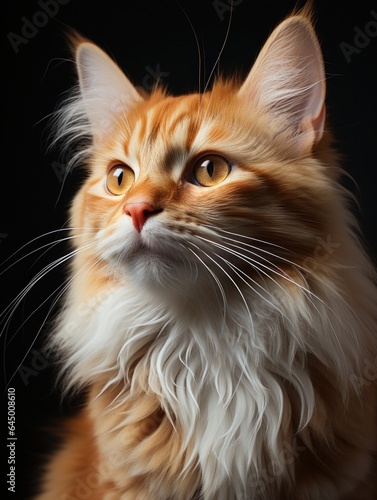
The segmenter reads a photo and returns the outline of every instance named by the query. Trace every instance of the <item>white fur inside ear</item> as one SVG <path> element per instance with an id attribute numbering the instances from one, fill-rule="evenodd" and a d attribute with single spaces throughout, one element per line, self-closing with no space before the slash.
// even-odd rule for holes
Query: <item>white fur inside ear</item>
<path id="1" fill-rule="evenodd" d="M 321 51 L 313 28 L 309 20 L 300 16 L 294 16 L 281 23 L 273 32 L 264 46 L 254 65 L 239 92 L 240 97 L 262 109 L 270 112 L 272 117 L 278 119 L 282 127 L 289 130 L 300 153 L 306 153 L 310 151 L 315 143 L 322 137 L 325 117 L 325 74 Z"/>
<path id="2" fill-rule="evenodd" d="M 83 42 L 78 47 L 76 53 L 76 62 L 79 78 L 80 90 L 81 96 L 84 102 L 84 108 L 91 127 L 92 134 L 94 138 L 102 137 L 110 128 L 115 118 L 120 111 L 126 111 L 143 98 L 140 95 L 128 79 L 116 64 L 109 56 L 93 43 L 87 42 Z"/>

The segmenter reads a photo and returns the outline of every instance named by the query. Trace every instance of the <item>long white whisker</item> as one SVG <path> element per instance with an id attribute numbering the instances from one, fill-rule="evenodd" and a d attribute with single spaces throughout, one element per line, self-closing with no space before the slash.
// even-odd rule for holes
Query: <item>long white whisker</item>
<path id="1" fill-rule="evenodd" d="M 277 280 L 272 277 L 270 273 L 273 273 L 279 276 L 298 287 L 306 293 L 308 299 L 317 310 L 317 308 L 312 298 L 315 298 L 328 307 L 322 299 L 315 294 L 308 288 L 298 283 L 294 280 L 278 266 L 267 259 L 261 256 L 257 253 L 243 248 L 237 245 L 229 244 L 231 246 L 247 252 L 258 257 L 267 263 L 267 265 L 246 255 L 229 248 L 225 245 L 221 245 L 221 248 L 229 253 L 236 255 L 241 260 L 249 264 L 260 274 L 268 278 L 285 293 L 287 293 L 287 291 Z M 270 254 L 275 257 L 279 257 L 276 254 Z M 216 241 L 212 243 L 216 246 Z M 294 263 L 292 263 L 293 267 Z"/>
<path id="2" fill-rule="evenodd" d="M 51 297 L 57 293 L 60 288 L 63 289 L 58 293 L 53 302 L 50 306 L 49 310 L 37 334 L 38 336 L 49 316 L 51 312 L 70 285 L 73 282 L 77 275 L 81 274 L 83 270 L 91 264 L 92 264 L 91 269 L 93 266 L 92 262 L 98 261 L 98 258 L 94 257 L 88 261 L 74 276 L 66 280 L 62 283 L 47 297 L 41 302 L 37 308 L 33 310 L 30 314 L 23 322 L 18 329 L 14 332 L 7 345 L 9 345 L 18 332 L 35 313 L 47 302 L 48 302 Z M 61 264 L 59 262 L 56 266 L 48 270 L 46 274 Z M 80 253 L 78 251 L 82 249 L 77 249 L 76 253 Z M 74 255 L 71 255 L 72 258 Z M 40 277 L 44 277 L 44 275 Z"/>
<path id="3" fill-rule="evenodd" d="M 25 248 L 34 242 L 44 237 L 49 236 L 52 234 L 58 233 L 61 231 L 69 231 L 72 229 L 70 228 L 61 228 L 63 229 L 54 230 L 40 235 L 27 242 L 10 255 L 9 257 L 3 260 L 0 264 L 1 265 L 5 264 L 8 261 Z"/>
<path id="4" fill-rule="evenodd" d="M 199 261 L 211 275 L 218 287 L 220 291 L 222 297 L 223 305 L 224 317 L 226 316 L 227 302 L 226 296 L 222 285 L 220 281 L 216 275 L 208 265 L 198 256 L 196 252 L 189 247 L 185 247 L 181 245 L 183 248 L 187 248 Z M 191 242 L 188 243 L 192 246 L 193 246 L 200 251 L 202 250 L 198 247 L 198 246 Z"/>
<path id="5" fill-rule="evenodd" d="M 266 258 L 265 258 L 259 254 L 263 253 L 290 265 L 303 271 L 307 271 L 303 267 L 293 261 L 286 258 L 276 253 L 267 250 L 259 246 L 252 245 L 249 243 L 244 242 L 239 239 L 230 238 L 225 236 L 221 236 L 221 238 L 236 243 L 241 246 L 237 248 L 244 250 L 244 247 L 251 248 L 257 251 L 257 253 L 255 253 L 250 250 L 245 250 L 257 256 L 262 259 L 268 261 L 272 265 L 276 266 L 281 272 L 285 272 L 283 270 Z M 251 237 L 236 233 L 233 233 L 219 229 L 218 231 L 227 233 L 238 237 L 239 238 L 245 238 L 252 241 L 277 248 L 282 250 L 285 252 L 289 252 L 289 250 L 282 246 L 263 240 Z"/>
<path id="6" fill-rule="evenodd" d="M 273 263 L 269 262 L 269 266 L 252 258 L 234 250 L 231 250 L 226 246 L 208 239 L 199 236 L 199 238 L 210 243 L 219 248 L 233 254 L 238 256 L 239 258 L 248 262 L 257 269 L 261 272 L 261 267 L 266 270 L 275 274 L 289 282 L 293 284 L 305 292 L 310 296 L 315 298 L 328 308 L 328 306 L 322 299 L 309 289 L 301 284 L 295 281 L 288 275 L 277 266 L 278 271 L 271 266 L 275 267 Z M 264 273 L 267 277 L 271 277 L 268 272 Z"/>
<path id="7" fill-rule="evenodd" d="M 90 242 L 90 243 L 72 251 L 49 264 L 36 274 L 36 275 L 28 284 L 11 302 L 0 314 L 0 318 L 6 314 L 9 316 L 6 320 L 3 328 L 0 333 L 0 337 L 10 320 L 15 311 L 22 301 L 28 292 L 48 273 L 70 259 L 77 254 L 87 249 L 94 245 L 94 242 Z"/>
<path id="8" fill-rule="evenodd" d="M 250 284 L 247 280 L 248 280 L 255 285 L 263 290 L 269 296 L 273 297 L 271 293 L 266 290 L 262 285 L 252 278 L 246 273 L 240 269 L 234 264 L 228 260 L 223 257 L 217 256 L 222 260 L 228 265 L 243 282 L 261 298 L 266 302 L 274 309 L 278 310 L 280 313 L 280 309 L 259 292 L 257 291 L 255 287 Z"/>
<path id="9" fill-rule="evenodd" d="M 197 247 L 200 251 L 218 267 L 220 268 L 220 269 L 227 277 L 234 286 L 238 292 L 241 298 L 248 313 L 250 321 L 250 325 L 251 325 L 253 329 L 253 321 L 251 313 L 247 302 L 240 288 L 234 280 L 220 264 L 206 252 L 202 249 L 199 247 Z"/>
<path id="10" fill-rule="evenodd" d="M 243 243 L 239 244 L 232 243 L 228 243 L 229 247 L 233 247 L 253 255 L 266 262 L 271 266 L 275 268 L 280 272 L 285 274 L 284 270 L 283 270 L 276 264 L 275 264 L 270 260 L 264 256 L 260 255 L 261 254 L 257 252 L 249 249 L 250 248 L 253 248 L 255 250 L 264 250 L 257 247 L 248 244 L 246 245 L 248 248 L 244 248 Z M 278 255 L 271 252 L 265 251 L 264 253 L 268 254 L 270 256 L 279 259 L 281 258 Z M 237 241 L 229 238 L 222 238 L 225 239 L 235 241 Z M 287 273 L 287 277 L 289 277 L 288 275 Z M 291 264 L 294 265 L 294 263 Z"/>
<path id="11" fill-rule="evenodd" d="M 288 264 L 294 268 L 303 272 L 307 272 L 307 269 L 299 264 L 280 255 L 269 251 L 263 248 L 243 242 L 238 239 L 229 238 L 222 236 L 220 237 L 253 249 L 263 253 L 267 255 L 270 255 L 276 259 Z M 220 229 L 216 230 L 224 233 L 231 234 L 240 238 L 244 238 L 281 249 L 286 252 L 289 252 L 289 250 L 282 246 L 262 240 L 255 238 L 236 233 L 234 233 Z M 318 281 L 325 286 L 329 286 L 325 281 L 321 280 L 317 277 Z M 256 255 L 261 258 L 263 258 L 258 252 Z M 274 264 L 269 261 L 270 265 L 274 265 Z M 281 273 L 284 271 L 279 268 Z M 241 246 L 240 249 L 244 249 Z M 345 301 L 345 305 L 347 305 Z"/>
<path id="12" fill-rule="evenodd" d="M 245 239 L 250 240 L 257 243 L 261 243 L 267 246 L 274 247 L 285 251 L 289 251 L 286 248 L 280 245 L 264 240 L 249 236 L 244 235 L 240 233 L 237 233 L 229 231 L 219 228 L 213 226 L 207 225 L 208 228 L 215 231 L 217 233 L 224 233 L 229 234 L 238 238 L 242 238 Z M 233 241 L 240 243 L 244 243 L 237 239 L 233 239 Z M 260 248 L 258 247 L 253 247 L 256 248 Z"/>
<path id="13" fill-rule="evenodd" d="M 288 264 L 298 272 L 302 275 L 301 273 L 308 272 L 303 266 L 279 255 L 253 245 L 248 244 L 232 238 L 222 237 L 224 238 L 254 249 L 265 254 L 270 255 L 276 259 Z M 316 275 L 316 280 L 322 285 L 327 288 L 330 288 L 333 293 L 335 289 L 324 280 L 317 276 Z M 338 295 L 338 299 L 349 309 L 352 309 L 345 299 L 340 295 Z M 283 247 L 278 246 L 271 243 L 266 242 L 262 240 L 255 240 L 260 241 L 265 244 L 268 244 L 279 247 L 285 251 L 289 251 Z M 302 289 L 311 294 L 315 298 L 320 299 L 314 293 L 305 288 Z M 267 260 L 270 265 L 276 266 L 280 271 L 284 273 L 284 271 L 280 268 L 271 262 Z M 263 257 L 256 252 L 255 255 L 264 260 Z M 254 253 L 246 249 L 244 250 L 251 253 Z M 291 278 L 287 275 L 288 282 Z M 295 282 L 292 282 L 298 286 L 301 286 Z M 356 315 L 357 315 L 355 311 L 351 311 Z M 231 234 L 237 235 L 237 233 L 233 233 Z M 243 249 L 242 245 L 239 249 Z M 246 236 L 238 235 L 247 238 Z M 255 238 L 249 238 L 253 240 Z"/>
<path id="14" fill-rule="evenodd" d="M 200 238 L 229 253 L 248 263 L 256 270 L 257 270 L 273 281 L 277 286 L 286 293 L 288 292 L 268 273 L 264 269 L 265 269 L 270 272 L 279 276 L 301 289 L 306 295 L 307 300 L 311 303 L 314 309 L 320 314 L 320 312 L 317 305 L 313 299 L 315 299 L 326 308 L 333 313 L 336 318 L 340 321 L 338 314 L 322 299 L 308 288 L 296 282 L 290 277 L 280 273 L 264 264 L 253 259 L 225 246 L 213 241 L 200 237 Z M 334 334 L 334 337 L 339 346 L 341 344 L 335 329 L 332 323 L 329 324 Z M 262 266 L 264 270 L 259 267 Z"/>
<path id="15" fill-rule="evenodd" d="M 48 251 L 54 246 L 60 243 L 71 240 L 75 238 L 81 237 L 84 235 L 80 234 L 78 235 L 71 235 L 67 237 L 56 240 L 52 242 L 47 243 L 31 251 L 19 258 L 0 272 L 0 276 L 5 273 L 14 266 L 31 255 L 47 247 L 47 250 L 41 254 L 34 263 L 40 258 Z M 11 256 L 4 260 L 2 264 L 6 263 L 10 259 L 23 248 L 24 248 L 33 242 L 45 235 L 41 235 L 40 237 L 35 238 L 29 242 L 24 245 L 19 249 Z M 58 231 L 54 231 L 46 234 L 51 234 Z M 84 237 L 85 236 L 92 233 L 85 233 Z M 70 228 L 66 230 L 71 230 Z M 94 235 L 94 230 L 93 232 Z"/>
<path id="16" fill-rule="evenodd" d="M 67 290 L 73 281 L 82 273 L 85 268 L 87 274 L 88 270 L 87 268 L 90 264 L 90 269 L 92 269 L 98 259 L 94 257 L 82 268 L 73 276 L 58 286 L 42 303 L 39 307 L 35 310 L 25 319 L 20 327 L 16 330 L 7 344 L 7 347 L 11 343 L 13 339 L 17 334 L 18 332 L 23 326 L 42 305 L 46 302 L 61 288 L 62 288 L 59 292 L 50 306 L 48 311 L 38 330 L 26 352 L 15 371 L 9 380 L 7 386 L 11 383 L 18 370 L 22 365 L 32 349 L 49 317 L 51 313 L 63 295 Z M 5 348 L 4 351 L 4 371 L 5 373 Z"/>
<path id="17" fill-rule="evenodd" d="M 337 316 L 335 312 L 330 307 L 328 304 L 306 287 L 304 287 L 295 281 L 278 266 L 270 261 L 263 258 L 258 252 L 261 252 L 267 255 L 270 255 L 274 258 L 290 265 L 301 275 L 307 271 L 304 267 L 294 262 L 275 253 L 266 250 L 260 247 L 246 243 L 237 239 L 220 236 L 222 238 L 232 241 L 241 245 L 238 249 L 244 250 L 255 255 L 261 259 L 266 260 L 270 266 L 276 267 L 280 273 L 284 273 L 286 279 L 306 292 L 311 297 L 308 297 L 313 306 L 317 309 L 315 303 L 309 298 L 312 297 L 318 300 L 328 309 Z M 265 245 L 269 245 L 281 249 L 288 253 L 287 249 L 279 245 L 255 238 L 232 232 L 214 228 L 216 231 L 223 232 L 230 234 L 239 238 L 244 238 L 248 240 L 259 242 Z M 324 280 L 317 276 L 316 279 L 320 284 L 334 292 L 334 288 L 331 286 Z M 350 306 L 344 298 L 340 295 L 338 295 L 338 299 L 350 310 L 357 316 L 357 314 Z M 263 265 L 257 261 L 253 261 L 253 265 L 257 271 L 262 272 L 262 270 L 256 265 Z M 242 246 L 245 246 L 257 251 L 255 254 Z M 285 291 L 283 287 L 275 280 L 273 280 L 275 284 Z M 272 277 L 268 274 L 265 275 L 272 279 Z M 302 279 L 306 282 L 305 278 Z"/>

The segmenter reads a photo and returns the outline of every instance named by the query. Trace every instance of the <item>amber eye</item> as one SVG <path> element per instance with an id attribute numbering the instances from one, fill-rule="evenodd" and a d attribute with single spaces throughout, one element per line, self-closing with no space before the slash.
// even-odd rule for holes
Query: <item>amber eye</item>
<path id="1" fill-rule="evenodd" d="M 113 166 L 108 173 L 106 181 L 106 186 L 109 192 L 114 195 L 121 195 L 125 193 L 129 189 L 132 184 L 134 180 L 134 173 L 132 169 L 126 165 L 122 164 L 118 164 Z"/>
<path id="2" fill-rule="evenodd" d="M 211 154 L 202 157 L 196 161 L 193 171 L 193 177 L 195 182 L 204 187 L 210 187 L 218 184 L 225 180 L 231 170 L 231 166 L 230 162 L 220 155 Z"/>

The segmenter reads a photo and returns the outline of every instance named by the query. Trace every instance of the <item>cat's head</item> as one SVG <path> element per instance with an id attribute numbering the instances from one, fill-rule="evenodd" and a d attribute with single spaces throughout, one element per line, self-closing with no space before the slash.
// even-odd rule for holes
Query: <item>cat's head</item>
<path id="1" fill-rule="evenodd" d="M 77 256 L 78 263 L 90 258 L 114 279 L 130 279 L 143 286 L 190 290 L 206 284 L 219 290 L 249 287 L 259 293 L 258 280 L 275 282 L 288 279 L 293 268 L 302 269 L 306 258 L 312 255 L 320 237 L 326 234 L 327 207 L 331 206 L 331 189 L 326 169 L 319 159 L 324 130 L 325 112 L 325 78 L 321 51 L 310 20 L 304 15 L 294 15 L 282 22 L 272 33 L 244 82 L 218 80 L 208 92 L 174 97 L 157 88 L 149 95 L 142 95 L 117 66 L 99 47 L 85 40 L 76 41 L 75 52 L 79 81 L 79 93 L 62 110 L 60 137 L 90 136 L 87 161 L 89 176 L 73 202 L 72 224 L 87 235 L 77 239 L 81 248 L 88 247 Z"/>

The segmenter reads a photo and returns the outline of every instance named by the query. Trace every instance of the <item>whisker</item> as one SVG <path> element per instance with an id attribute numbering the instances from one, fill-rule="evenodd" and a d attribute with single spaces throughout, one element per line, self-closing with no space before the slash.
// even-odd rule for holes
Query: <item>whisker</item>
<path id="1" fill-rule="evenodd" d="M 228 260 L 223 257 L 217 256 L 227 264 L 244 283 L 254 292 L 261 298 L 269 304 L 272 308 L 277 310 L 277 311 L 281 312 L 279 308 L 254 288 L 247 280 L 249 280 L 255 285 L 262 289 L 269 296 L 273 297 L 273 295 L 269 292 L 259 283 L 248 275 L 234 264 Z M 246 279 L 243 277 L 245 275 Z"/>
<path id="2" fill-rule="evenodd" d="M 278 266 L 267 259 L 258 254 L 243 248 L 244 247 L 237 247 L 241 250 L 244 250 L 256 256 L 262 260 L 266 261 L 269 264 L 267 265 L 244 255 L 234 251 L 238 256 L 246 258 L 250 260 L 250 263 L 256 264 L 263 267 L 268 271 L 273 272 L 284 279 L 290 282 L 318 300 L 325 305 L 326 305 L 323 300 L 308 288 L 300 284 L 295 281 L 283 270 Z M 268 254 L 277 259 L 279 259 L 289 264 L 298 271 L 307 271 L 303 267 L 296 263 L 278 255 L 274 253 L 265 251 L 255 246 L 250 246 L 254 249 L 263 251 Z M 228 247 L 226 246 L 211 240 L 205 240 L 216 246 L 225 250 L 225 251 L 229 251 Z M 243 243 L 233 239 L 231 240 L 239 243 Z M 302 274 L 300 273 L 304 281 L 306 281 Z M 327 284 L 323 281 L 319 280 L 323 284 Z M 203 239 L 202 235 L 198 237 Z"/>
<path id="3" fill-rule="evenodd" d="M 64 290 L 67 288 L 63 286 L 70 280 L 66 280 L 66 281 L 58 286 L 37 308 L 25 319 L 9 340 L 5 342 L 3 354 L 3 359 L 4 375 L 6 379 L 6 360 L 5 355 L 6 349 L 12 342 L 18 333 L 36 312 L 56 293 L 57 293 L 60 288 L 64 287 L 62 291 L 57 295 L 59 296 L 55 299 L 49 310 L 49 311 L 40 326 L 25 354 L 15 370 L 13 374 L 8 381 L 7 387 L 11 383 L 14 377 L 34 346 L 41 332 L 47 321 L 49 315 L 53 308 L 64 292 Z M 11 314 L 13 315 L 14 311 Z M 18 305 L 15 306 L 18 307 Z"/>
<path id="4" fill-rule="evenodd" d="M 275 264 L 265 257 L 254 251 L 239 245 L 235 245 L 234 243 L 228 243 L 229 247 L 233 247 L 253 255 L 266 262 L 271 266 L 273 267 L 279 272 L 285 274 L 289 279 L 289 275 L 276 264 Z M 271 252 L 265 252 L 268 254 L 272 257 L 276 258 L 280 258 L 279 257 L 278 255 Z M 246 245 L 249 247 L 254 249 L 255 250 L 259 250 L 259 248 L 251 245 Z M 223 238 L 233 241 L 238 241 L 233 239 L 227 238 Z M 234 253 L 242 256 L 245 254 L 240 254 L 237 252 Z M 204 238 L 202 237 L 200 236 L 200 238 Z M 254 262 L 258 262 L 260 261 L 256 261 Z M 294 263 L 291 264 L 294 265 Z M 215 243 L 217 242 L 212 242 Z"/>
<path id="5" fill-rule="evenodd" d="M 267 246 L 276 248 L 288 253 L 292 251 L 280 245 L 264 240 L 249 236 L 244 235 L 240 233 L 235 233 L 211 226 L 207 226 L 208 228 L 213 230 L 217 233 L 219 232 L 229 234 L 238 238 L 242 238 L 253 241 L 253 242 L 260 243 Z M 262 252 L 287 261 L 287 263 L 294 264 L 292 261 L 285 259 L 277 254 L 272 253 L 265 249 L 260 246 L 251 245 L 238 239 L 231 238 L 224 236 L 219 235 L 221 238 L 229 240 L 246 246 L 250 246 L 252 248 Z"/>
<path id="6" fill-rule="evenodd" d="M 61 229 L 55 230 L 45 233 L 34 238 L 23 245 L 14 252 L 0 263 L 0 266 L 4 264 L 9 260 L 12 258 L 26 247 L 28 246 L 39 239 L 44 238 L 42 237 L 48 236 L 52 234 L 57 233 L 61 231 L 69 231 L 72 229 L 68 228 L 63 228 Z"/>
<path id="7" fill-rule="evenodd" d="M 229 36 L 232 21 L 233 9 L 233 0 L 232 0 L 231 5 L 229 20 L 228 24 L 227 29 L 223 43 L 217 58 L 210 73 L 203 91 L 203 94 L 205 94 L 217 65 L 218 65 L 219 61 L 224 50 Z"/>
<path id="8" fill-rule="evenodd" d="M 37 308 L 33 310 L 20 326 L 14 333 L 7 344 L 7 346 L 10 344 L 18 332 L 35 313 L 53 296 L 57 293 L 60 288 L 62 289 L 55 298 L 53 302 L 50 307 L 45 319 L 42 323 L 42 325 L 37 333 L 39 334 L 51 312 L 70 285 L 79 274 L 90 264 L 94 261 L 98 261 L 98 258 L 94 257 L 88 261 L 73 277 L 67 279 L 56 288 L 55 289 L 43 302 L 41 302 Z M 55 267 L 53 267 L 46 272 L 47 273 L 40 277 L 42 278 L 49 272 L 57 267 L 62 263 L 58 263 Z M 74 256 L 72 254 L 70 258 Z M 76 250 L 81 250 L 80 248 Z M 92 264 L 91 268 L 94 266 Z"/>
<path id="9" fill-rule="evenodd" d="M 0 314 L 0 318 L 6 315 L 8 315 L 5 321 L 4 327 L 1 329 L 0 336 L 1 336 L 12 317 L 15 311 L 29 291 L 46 275 L 51 271 L 70 259 L 77 254 L 87 249 L 94 245 L 94 241 L 84 246 L 74 250 L 50 263 L 47 265 L 40 271 L 34 277 L 28 284 L 8 305 Z M 34 312 L 39 309 L 40 305 Z"/>
<path id="10" fill-rule="evenodd" d="M 307 298 L 312 304 L 314 308 L 318 310 L 317 306 L 312 299 L 314 298 L 317 300 L 329 310 L 335 314 L 335 313 L 326 302 L 308 288 L 297 282 L 278 268 L 279 271 L 261 262 L 255 260 L 250 257 L 230 249 L 226 246 L 205 238 L 198 237 L 229 253 L 235 255 L 240 259 L 248 263 L 256 270 L 257 270 L 273 281 L 282 290 L 286 293 L 288 293 L 277 281 L 272 278 L 269 272 L 274 274 L 280 277 L 296 286 L 304 292 L 305 292 Z M 274 264 L 268 263 L 272 266 Z"/>
<path id="11" fill-rule="evenodd" d="M 184 245 L 180 245 L 185 249 L 188 249 L 199 261 L 211 275 L 218 287 L 220 291 L 223 303 L 223 314 L 225 319 L 226 314 L 227 304 L 227 299 L 222 285 L 219 279 L 209 266 L 198 256 L 196 252 L 192 250 L 189 246 L 185 247 Z M 191 242 L 188 243 L 192 246 L 193 246 L 200 251 L 202 250 L 198 247 L 198 246 Z"/>
<path id="12" fill-rule="evenodd" d="M 249 317 L 250 323 L 253 329 L 253 321 L 251 313 L 247 302 L 240 288 L 234 280 L 220 264 L 206 252 L 202 249 L 199 247 L 197 247 L 200 251 L 218 267 L 220 268 L 220 269 L 227 277 L 236 289 L 238 292 L 243 302 Z"/>
<path id="13" fill-rule="evenodd" d="M 5 273 L 14 266 L 31 255 L 37 252 L 42 250 L 44 248 L 48 249 L 40 255 L 34 263 L 38 261 L 42 256 L 54 246 L 66 241 L 72 240 L 72 239 L 88 235 L 92 233 L 85 233 L 83 234 L 75 235 L 71 235 L 67 237 L 47 243 L 31 251 L 19 258 L 0 272 L 0 276 Z M 50 232 L 35 238 L 21 247 L 9 257 L 2 262 L 2 264 L 8 261 L 23 249 L 35 241 L 44 236 L 55 233 L 60 232 L 62 229 Z M 71 227 L 63 230 L 71 231 Z M 95 233 L 93 230 L 93 235 Z"/>
<path id="14" fill-rule="evenodd" d="M 216 247 L 221 249 L 238 257 L 248 263 L 252 265 L 256 264 L 264 268 L 268 271 L 273 272 L 279 276 L 293 282 L 293 280 L 287 275 L 277 266 L 269 261 L 267 259 L 263 258 L 272 268 L 267 265 L 241 253 L 231 249 L 225 245 L 219 243 L 200 236 L 197 237 L 215 246 Z M 266 276 L 269 277 L 268 273 L 264 272 L 262 273 Z M 254 254 L 257 255 L 259 258 L 259 254 Z M 261 272 L 260 268 L 257 269 Z"/>
<path id="15" fill-rule="evenodd" d="M 279 276 L 298 287 L 300 289 L 305 293 L 306 298 L 317 312 L 320 317 L 321 313 L 315 300 L 333 314 L 335 319 L 341 323 L 341 319 L 337 313 L 320 297 L 308 288 L 297 282 L 290 277 L 279 272 L 263 263 L 256 261 L 250 257 L 244 255 L 216 242 L 200 237 L 202 239 L 227 252 L 248 263 L 256 270 L 258 270 L 277 285 L 285 293 L 289 292 L 271 276 L 267 271 Z M 334 338 L 339 347 L 341 347 L 341 342 L 332 322 L 330 322 L 329 326 L 334 334 Z M 349 307 L 344 300 L 342 301 Z M 260 269 L 261 265 L 264 269 Z"/>
<path id="16" fill-rule="evenodd" d="M 193 25 L 189 17 L 184 9 L 178 0 L 176 0 L 176 2 L 182 11 L 186 18 L 189 24 L 194 36 L 197 48 L 198 54 L 198 90 L 199 96 L 201 93 L 201 71 L 202 65 L 200 47 L 198 37 L 196 33 Z"/>
<path id="17" fill-rule="evenodd" d="M 65 240 L 63 239 L 59 240 L 55 240 L 55 242 L 52 242 L 52 246 L 54 246 L 54 243 L 57 244 L 64 241 L 73 240 L 77 238 L 85 237 L 94 235 L 97 233 L 96 229 L 91 229 L 93 230 L 88 231 L 86 227 L 81 229 L 85 229 L 85 232 L 79 234 L 69 235 Z M 35 262 L 37 262 L 41 257 L 47 253 L 50 249 L 47 249 L 39 256 Z M 77 230 L 77 228 L 70 228 L 70 230 Z"/>
<path id="18" fill-rule="evenodd" d="M 19 369 L 23 364 L 25 360 L 34 346 L 50 315 L 61 298 L 78 275 L 91 264 L 90 269 L 92 269 L 98 260 L 95 256 L 82 268 L 73 276 L 65 281 L 61 284 L 39 305 L 37 309 L 32 312 L 23 322 L 19 328 L 14 333 L 9 341 L 5 347 L 9 346 L 13 339 L 17 335 L 18 331 L 22 328 L 35 312 L 55 294 L 59 291 L 59 292 L 50 306 L 48 311 L 38 330 L 26 352 L 17 367 L 7 384 L 7 388 L 9 386 Z M 4 374 L 6 378 L 5 349 L 4 350 L 4 360 L 3 358 Z M 87 268 L 85 275 L 88 271 Z"/>
<path id="19" fill-rule="evenodd" d="M 240 244 L 271 256 L 288 264 L 300 275 L 304 282 L 307 282 L 303 274 L 308 271 L 302 266 L 273 252 L 270 252 L 262 248 L 231 238 L 221 237 Z M 339 319 L 338 316 L 332 308 L 318 296 L 308 288 L 303 286 L 296 282 L 278 266 L 277 266 L 256 253 L 255 255 L 262 259 L 267 261 L 269 265 L 276 266 L 280 273 L 286 274 L 286 279 L 303 290 L 312 297 L 318 300 Z M 357 316 L 357 314 L 340 294 L 339 295 L 330 284 L 316 275 L 316 280 L 327 289 L 330 288 L 332 293 L 337 293 L 337 299 L 341 301 L 352 313 Z M 220 229 L 218 231 L 227 233 L 236 236 L 259 242 L 276 247 L 288 252 L 286 248 L 266 241 L 236 233 L 234 233 Z M 273 280 L 276 285 L 286 292 L 286 290 L 275 280 Z M 313 306 L 318 310 L 313 301 L 308 297 Z M 267 274 L 271 280 L 273 278 Z M 243 247 L 239 247 L 240 250 L 244 248 Z M 246 248 L 245 251 L 249 251 Z M 256 265 L 256 263 L 252 265 Z"/>
<path id="20" fill-rule="evenodd" d="M 280 255 L 266 250 L 260 247 L 246 243 L 236 239 L 224 237 L 221 237 L 240 244 L 266 254 L 271 256 L 283 262 L 288 264 L 298 271 L 306 273 L 308 270 L 299 264 Z M 255 238 L 236 233 L 231 233 L 231 232 L 218 229 L 218 231 L 225 232 L 242 238 L 246 238 L 254 241 L 264 243 L 262 244 L 273 246 L 281 249 L 288 253 L 290 251 L 282 246 L 262 240 Z M 326 287 L 329 286 L 327 282 L 321 279 L 317 275 L 316 280 Z M 349 307 L 345 300 L 340 297 L 337 298 L 341 299 L 346 306 Z M 284 272 L 282 269 L 277 266 L 280 272 Z M 256 254 L 259 258 L 264 258 L 258 254 Z M 273 263 L 267 260 L 271 265 L 275 265 Z M 244 249 L 241 246 L 240 249 Z M 288 279 L 290 277 L 287 275 Z"/>

